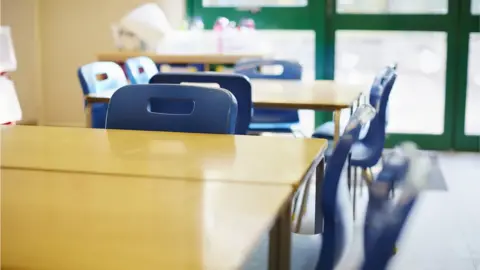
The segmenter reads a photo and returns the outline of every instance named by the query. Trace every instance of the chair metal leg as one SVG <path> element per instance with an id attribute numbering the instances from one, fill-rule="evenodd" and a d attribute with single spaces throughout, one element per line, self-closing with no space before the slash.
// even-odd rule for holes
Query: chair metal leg
<path id="1" fill-rule="evenodd" d="M 352 168 L 350 162 L 350 156 L 347 160 L 347 183 L 349 192 L 351 190 L 352 174 Z M 354 168 L 353 168 L 354 170 L 356 169 Z"/>
<path id="2" fill-rule="evenodd" d="M 360 189 L 359 194 L 360 192 L 359 196 L 362 197 L 363 195 L 363 191 L 364 183 L 365 183 L 363 179 L 360 181 Z"/>
<path id="3" fill-rule="evenodd" d="M 357 177 L 356 172 L 354 176 L 353 187 L 353 202 L 352 200 L 353 206 L 353 219 L 355 222 L 356 218 L 356 198 L 357 194 L 355 193 L 357 193 L 356 188 L 357 190 Z"/>

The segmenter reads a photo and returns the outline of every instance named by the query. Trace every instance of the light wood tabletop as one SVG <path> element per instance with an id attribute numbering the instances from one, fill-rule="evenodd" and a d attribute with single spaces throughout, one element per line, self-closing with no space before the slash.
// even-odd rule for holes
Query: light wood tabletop
<path id="1" fill-rule="evenodd" d="M 284 80 L 251 80 L 252 88 L 253 100 L 256 107 L 269 108 L 309 109 L 314 110 L 325 110 L 332 111 L 351 107 L 354 102 L 358 100 L 361 95 L 368 90 L 368 87 L 360 85 L 349 84 L 331 80 L 302 81 Z"/>
<path id="2" fill-rule="evenodd" d="M 351 107 L 354 102 L 358 100 L 361 95 L 368 90 L 368 87 L 358 85 L 346 84 L 334 81 L 324 80 L 311 81 L 265 80 L 251 80 L 252 86 L 252 99 L 256 107 L 271 108 L 307 109 L 316 110 L 326 110 L 331 111 L 343 109 Z M 88 103 L 108 103 L 112 95 L 118 89 L 113 89 L 101 92 L 90 94 L 84 97 Z"/>
<path id="3" fill-rule="evenodd" d="M 260 58 L 264 55 L 256 54 L 177 54 L 158 54 L 142 52 L 112 52 L 108 53 L 101 53 L 96 56 L 99 61 L 109 61 L 121 63 L 124 63 L 127 59 L 142 56 L 146 56 L 152 59 L 155 63 L 178 64 L 234 64 L 241 59 L 246 58 Z"/>
<path id="4" fill-rule="evenodd" d="M 322 159 L 328 141 L 321 139 L 301 139 L 282 137 L 243 136 L 136 131 L 28 126 L 1 127 L 1 168 L 34 169 L 86 173 L 95 173 L 151 177 L 182 178 L 194 181 L 210 180 L 248 183 L 281 184 L 296 186 L 313 172 Z"/>
<path id="5" fill-rule="evenodd" d="M 251 80 L 252 88 L 252 100 L 256 108 L 278 108 L 299 109 L 333 111 L 334 131 L 334 141 L 337 142 L 340 135 L 340 118 L 342 109 L 351 108 L 358 102 L 361 96 L 369 90 L 369 86 L 350 84 L 329 80 L 304 81 L 282 80 Z M 118 89 L 114 89 L 96 93 L 90 94 L 84 97 L 87 103 L 86 111 L 87 127 L 91 127 L 91 107 L 93 103 L 108 103 L 112 95 Z"/>
<path id="6" fill-rule="evenodd" d="M 2 169 L 2 210 L 1 269 L 59 270 L 184 269 L 237 269 L 242 265 L 261 237 L 271 229 L 279 215 L 291 196 L 291 189 L 286 186 L 256 185 L 232 183 L 177 181 L 147 178 L 124 177 L 107 175 L 92 175 L 40 171 Z"/>

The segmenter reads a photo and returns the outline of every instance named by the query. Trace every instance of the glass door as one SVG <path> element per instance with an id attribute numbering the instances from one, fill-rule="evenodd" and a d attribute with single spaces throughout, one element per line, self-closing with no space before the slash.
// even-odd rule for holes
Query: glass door
<path id="1" fill-rule="evenodd" d="M 457 101 L 458 114 L 455 120 L 455 148 L 459 150 L 475 151 L 480 152 L 480 56 L 480 0 L 465 0 L 461 2 L 459 14 L 458 41 L 459 63 L 458 69 L 459 85 Z"/>
<path id="2" fill-rule="evenodd" d="M 325 79 L 324 61 L 325 47 L 325 0 L 206 0 L 187 0 L 188 17 L 201 16 L 207 29 L 211 29 L 216 19 L 222 16 L 237 22 L 243 18 L 250 18 L 254 20 L 257 29 L 266 30 L 262 34 L 262 39 L 265 38 L 272 47 L 274 58 L 293 59 L 302 63 L 304 79 Z M 303 130 L 307 133 L 313 132 L 315 120 L 321 122 L 331 119 L 331 113 L 318 113 L 314 114 L 310 111 L 299 111 Z"/>
<path id="3" fill-rule="evenodd" d="M 457 9 L 455 1 L 439 0 L 329 0 L 328 5 L 331 14 L 328 18 L 327 41 L 332 51 L 327 54 L 327 75 L 339 80 L 355 83 L 371 84 L 375 75 L 382 67 L 394 63 L 398 63 L 398 78 L 390 98 L 388 110 L 389 114 L 387 146 L 406 140 L 413 140 L 421 147 L 427 149 L 451 149 L 453 140 L 454 104 L 456 53 L 455 48 Z"/>

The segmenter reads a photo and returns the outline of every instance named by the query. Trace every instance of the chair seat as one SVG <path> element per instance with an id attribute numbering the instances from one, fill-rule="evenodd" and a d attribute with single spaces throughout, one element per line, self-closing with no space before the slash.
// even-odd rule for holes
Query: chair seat
<path id="1" fill-rule="evenodd" d="M 357 142 L 352 145 L 351 154 L 351 166 L 365 168 L 372 167 L 377 164 L 372 164 L 375 157 L 375 153 L 372 149 L 367 146 L 362 142 Z M 333 141 L 329 141 L 327 149 L 325 153 L 325 156 L 327 160 L 331 155 L 334 148 L 333 145 Z"/>
<path id="2" fill-rule="evenodd" d="M 317 138 L 321 138 L 331 140 L 333 140 L 334 136 L 334 126 L 335 126 L 333 121 L 329 121 L 325 123 L 316 128 L 313 134 L 312 133 L 312 137 Z M 340 130 L 342 135 L 344 128 L 341 127 Z"/>
<path id="3" fill-rule="evenodd" d="M 334 128 L 335 126 L 333 121 L 329 121 L 317 127 L 312 135 L 313 138 L 320 138 L 329 140 L 333 140 L 334 138 Z M 368 123 L 361 129 L 359 139 L 365 138 L 365 137 L 368 131 L 369 123 Z M 341 125 L 340 128 L 340 136 L 342 135 L 344 130 L 345 130 L 345 125 Z"/>
<path id="4" fill-rule="evenodd" d="M 298 121 L 297 123 L 252 123 L 248 126 L 250 131 L 259 132 L 269 132 L 286 133 L 290 133 L 295 125 L 299 125 Z"/>
<path id="5" fill-rule="evenodd" d="M 273 111 L 275 110 L 262 109 L 264 110 L 256 109 L 255 108 L 252 118 L 251 123 L 298 123 L 299 121 L 299 117 L 297 112 L 292 112 L 281 110 L 278 112 Z"/>
<path id="6" fill-rule="evenodd" d="M 292 238 L 291 245 L 292 249 L 291 254 L 291 269 L 300 270 L 311 270 L 315 269 L 319 257 L 322 244 L 322 239 L 321 235 L 309 235 L 293 234 L 292 232 Z M 257 246 L 249 256 L 241 269 L 248 270 L 268 269 L 268 248 L 269 244 L 268 239 L 268 234 L 264 234 L 261 240 L 257 245 Z"/>

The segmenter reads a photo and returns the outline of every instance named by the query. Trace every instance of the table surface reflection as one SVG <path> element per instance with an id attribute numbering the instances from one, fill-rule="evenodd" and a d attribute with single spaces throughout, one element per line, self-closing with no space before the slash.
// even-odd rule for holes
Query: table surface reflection
<path id="1" fill-rule="evenodd" d="M 235 269 L 240 267 L 263 233 L 267 233 L 280 209 L 291 194 L 291 189 L 287 186 L 256 185 L 236 183 L 174 181 L 155 178 L 142 178 L 107 175 L 83 174 L 26 170 L 2 169 L 2 220 L 1 247 L 2 269 L 40 269 L 61 270 L 80 269 L 101 270 L 116 269 Z"/>
<path id="2" fill-rule="evenodd" d="M 354 102 L 364 93 L 369 92 L 369 87 L 364 85 L 351 84 L 330 80 L 303 81 L 285 80 L 265 80 L 251 79 L 252 89 L 252 100 L 256 107 L 269 108 L 311 109 L 312 110 L 337 110 L 351 107 Z M 90 94 L 84 97 L 89 103 L 108 103 L 116 89 Z"/>
<path id="3" fill-rule="evenodd" d="M 297 139 L 285 137 L 242 136 L 140 131 L 133 131 L 27 126 L 1 127 L 1 164 L 2 168 L 23 169 L 31 169 L 83 173 L 94 173 L 114 175 L 171 178 L 177 178 L 196 181 L 211 180 L 233 182 L 298 185 L 304 178 L 320 161 L 328 142 L 321 139 Z"/>

